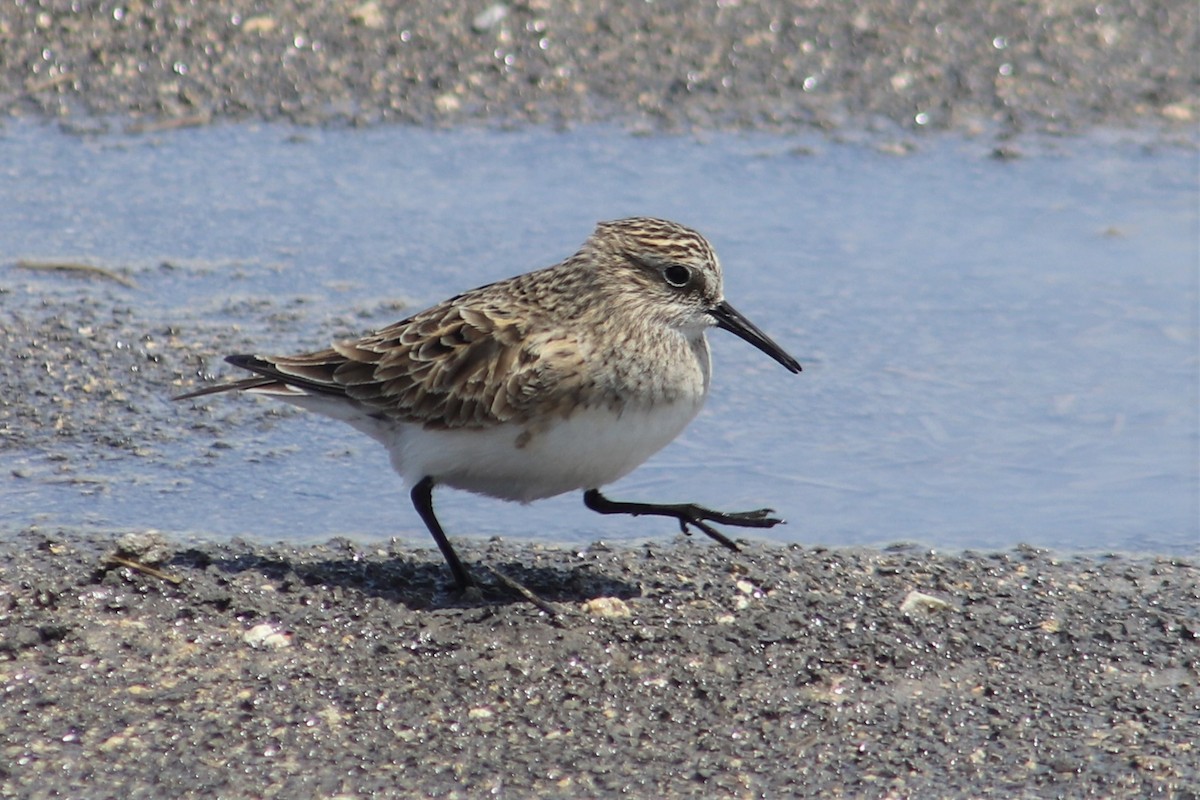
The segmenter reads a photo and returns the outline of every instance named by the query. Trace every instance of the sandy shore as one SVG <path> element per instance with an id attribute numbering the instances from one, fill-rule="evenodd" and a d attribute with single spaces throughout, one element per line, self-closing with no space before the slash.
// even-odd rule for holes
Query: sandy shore
<path id="1" fill-rule="evenodd" d="M 400 121 L 419 124 L 616 122 L 637 129 L 729 128 L 838 130 L 850 126 L 977 132 L 1074 131 L 1097 125 L 1195 126 L 1200 68 L 1194 54 L 1200 11 L 1190 2 L 1127 0 L 1104 4 L 959 2 L 868 3 L 662 2 L 628 4 L 534 1 L 514 3 L 370 0 L 317 4 L 275 0 L 257 4 L 166 2 L 92 5 L 74 13 L 67 2 L 0 5 L 0 105 L 11 113 L 59 116 L 118 115 L 136 125 L 234 119 L 284 119 L 303 123 Z"/>
<path id="2" fill-rule="evenodd" d="M 336 541 L 317 548 L 106 535 L 24 527 L 0 532 L 0 793 L 4 797 L 532 797 L 1196 797 L 1200 779 L 1200 582 L 1194 559 L 1142 557 L 1058 557 L 1036 550 L 948 555 L 915 550 L 833 550 L 748 544 L 741 555 L 686 538 L 639 547 L 571 549 L 460 539 L 463 556 L 518 579 L 560 610 L 554 617 L 492 584 L 481 601 L 451 597 L 437 551 Z M 250 118 L 339 125 L 399 121 L 424 125 L 612 122 L 640 132 L 699 128 L 986 133 L 1000 137 L 1148 124 L 1168 140 L 1194 141 L 1200 68 L 1193 51 L 1200 8 L 1195 3 L 1139 2 L 1078 6 L 1050 3 L 825 4 L 824 8 L 757 3 L 401 3 L 183 3 L 172 0 L 71 12 L 67 3 L 0 5 L 0 100 L 6 112 L 129 130 Z M 138 442 L 197 435 L 149 408 L 224 342 L 184 342 L 96 290 L 66 310 L 24 308 L 0 315 L 0 340 L 11 364 L 54 363 L 54 368 L 0 372 L 0 428 L 6 448 L 52 454 L 99 445 L 143 458 Z M 127 411 L 119 429 L 108 419 L 115 403 Z M 136 368 L 140 387 L 121 378 Z"/>
<path id="3" fill-rule="evenodd" d="M 2 543 L 0 657 L 2 756 L 0 792 L 7 796 L 209 796 L 232 797 L 502 796 L 1191 797 L 1200 775 L 1195 754 L 1200 588 L 1195 565 L 1178 559 L 1057 558 L 1038 551 L 947 556 L 918 551 L 819 550 L 752 545 L 736 556 L 701 540 L 579 552 L 495 543 L 463 547 L 464 557 L 518 579 L 561 610 L 554 618 L 492 586 L 483 602 L 461 602 L 441 592 L 445 568 L 435 550 L 365 549 L 345 541 L 312 548 L 264 547 L 242 542 L 181 546 L 143 535 L 124 543 L 123 557 L 153 561 L 165 578 L 108 561 L 117 541 L 28 532 Z"/>

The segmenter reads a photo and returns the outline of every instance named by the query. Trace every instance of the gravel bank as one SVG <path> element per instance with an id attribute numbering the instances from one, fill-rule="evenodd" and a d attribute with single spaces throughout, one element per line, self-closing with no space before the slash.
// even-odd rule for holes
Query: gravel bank
<path id="1" fill-rule="evenodd" d="M 445 569 L 436 550 L 368 549 L 337 541 L 315 548 L 263 547 L 244 542 L 183 546 L 143 535 L 123 542 L 125 555 L 154 562 L 177 583 L 106 561 L 119 542 L 56 532 L 31 532 L 0 542 L 0 685 L 0 795 L 30 798 L 70 796 L 343 797 L 391 796 L 634 797 L 1194 797 L 1200 774 L 1193 741 L 1200 714 L 1200 583 L 1195 565 L 1178 559 L 1058 559 L 1037 550 L 951 556 L 899 549 L 887 552 L 750 546 L 734 557 L 702 540 L 576 552 L 495 542 L 462 547 L 464 558 L 503 570 L 563 609 L 556 619 L 493 588 L 485 603 L 460 603 L 439 592 Z"/>
<path id="2" fill-rule="evenodd" d="M 271 2 L 105 2 L 85 4 L 46 0 L 0 4 L 0 105 L 10 113 L 130 115 L 150 124 L 253 118 L 311 123 L 400 121 L 420 124 L 613 122 L 647 130 L 729 127 L 788 130 L 886 124 L 934 130 L 1071 131 L 1095 125 L 1193 125 L 1198 110 L 1197 3 L 1166 0 L 1118 0 L 1112 3 L 1002 2 L 980 0 L 903 3 L 654 2 L 626 4 L 537 0 L 512 3 L 366 0 L 341 3 Z"/>

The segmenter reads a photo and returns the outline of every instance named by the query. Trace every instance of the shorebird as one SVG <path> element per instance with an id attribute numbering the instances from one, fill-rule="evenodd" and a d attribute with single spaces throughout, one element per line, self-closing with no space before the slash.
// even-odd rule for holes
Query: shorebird
<path id="1" fill-rule="evenodd" d="M 780 523 L 772 509 L 724 513 L 693 504 L 659 504 L 612 501 L 599 489 L 625 475 L 675 438 L 697 414 L 710 390 L 711 369 L 706 330 L 715 326 L 735 334 L 797 374 L 801 364 L 723 299 L 721 266 L 709 242 L 696 231 L 667 220 L 640 217 L 600 223 L 578 252 L 558 264 L 473 289 L 360 338 L 337 342 L 327 349 L 290 356 L 230 355 L 225 361 L 257 374 L 245 380 L 198 389 L 175 400 L 237 390 L 267 396 L 346 422 L 384 444 L 394 468 L 411 489 L 411 501 L 442 553 L 460 590 L 475 584 L 433 513 L 432 489 L 441 484 L 520 503 L 582 489 L 585 506 L 601 514 L 657 515 L 676 518 L 685 534 L 691 525 L 733 550 L 738 546 L 710 523 L 763 529 Z"/>

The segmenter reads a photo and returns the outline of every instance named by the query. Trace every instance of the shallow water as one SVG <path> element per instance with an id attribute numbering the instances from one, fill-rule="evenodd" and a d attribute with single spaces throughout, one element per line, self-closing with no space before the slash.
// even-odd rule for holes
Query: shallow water
<path id="1" fill-rule="evenodd" d="M 1008 162 L 989 158 L 987 144 L 946 138 L 900 158 L 869 146 L 754 135 L 635 137 L 604 129 L 542 131 L 317 130 L 255 125 L 204 128 L 143 137 L 69 135 L 23 123 L 0 132 L 0 260 L 69 258 L 139 268 L 138 313 L 165 324 L 198 319 L 258 331 L 263 352 L 301 351 L 354 332 L 338 314 L 367 307 L 357 330 L 389 322 L 403 312 L 378 310 L 379 298 L 400 298 L 420 308 L 460 290 L 556 261 L 574 251 L 596 221 L 643 213 L 674 218 L 706 233 L 722 257 L 729 301 L 800 359 L 805 371 L 797 377 L 720 330 L 713 333 L 715 388 L 707 408 L 679 440 L 606 492 L 614 498 L 698 502 L 729 510 L 773 506 L 791 523 L 761 535 L 810 545 L 914 541 L 938 548 L 1005 548 L 1019 542 L 1064 550 L 1198 551 L 1198 218 L 1196 154 L 1107 137 L 1035 144 L 1032 155 Z M 214 457 L 200 433 L 175 444 L 191 467 L 106 455 L 96 461 L 112 488 L 99 493 L 49 481 L 0 482 L 0 526 L 152 527 L 173 533 L 303 539 L 427 536 L 381 449 L 347 428 L 304 414 L 226 435 L 236 445 Z M 671 535 L 670 521 L 598 517 L 574 494 L 523 507 L 445 490 L 437 496 L 439 514 L 451 537 L 474 534 L 575 542 Z M 0 303 L 24 303 L 52 278 L 5 269 Z M 256 317 L 255 299 L 266 295 L 298 319 L 283 335 Z M 160 412 L 188 426 L 193 407 L 163 402 Z M 47 456 L 8 450 L 0 468 Z M 264 402 L 227 396 L 212 404 Z"/>

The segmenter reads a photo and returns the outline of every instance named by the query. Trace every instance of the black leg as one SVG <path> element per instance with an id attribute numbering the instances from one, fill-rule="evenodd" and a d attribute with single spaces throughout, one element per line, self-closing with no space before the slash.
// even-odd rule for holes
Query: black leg
<path id="1" fill-rule="evenodd" d="M 445 534 L 433 511 L 432 500 L 433 478 L 427 476 L 415 485 L 409 495 L 415 507 L 441 551 L 453 575 L 458 590 L 464 590 L 476 584 L 468 571 L 461 562 Z"/>
<path id="2" fill-rule="evenodd" d="M 602 514 L 652 515 L 673 517 L 678 521 L 683 532 L 688 533 L 688 525 L 694 526 L 729 549 L 737 551 L 738 547 L 732 540 L 706 522 L 712 522 L 743 527 L 767 528 L 782 523 L 782 519 L 771 517 L 772 509 L 763 509 L 747 512 L 719 512 L 693 504 L 656 504 L 612 501 L 605 497 L 596 489 L 584 491 L 584 501 L 587 508 Z"/>

